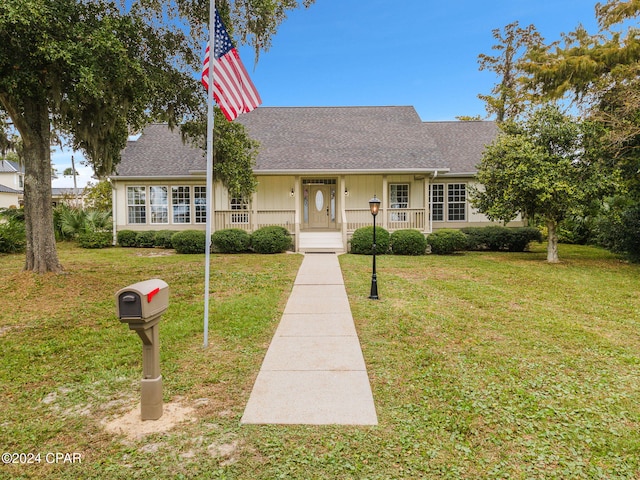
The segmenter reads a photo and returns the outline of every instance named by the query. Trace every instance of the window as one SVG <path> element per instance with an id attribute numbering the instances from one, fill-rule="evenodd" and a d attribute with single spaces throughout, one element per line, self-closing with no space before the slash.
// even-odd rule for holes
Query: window
<path id="1" fill-rule="evenodd" d="M 447 200 L 448 202 L 448 221 L 466 221 L 466 184 L 448 184 L 448 191 Z"/>
<path id="2" fill-rule="evenodd" d="M 432 184 L 428 187 L 430 188 L 431 210 L 431 217 L 433 221 L 444 221 L 444 184 Z"/>
<path id="3" fill-rule="evenodd" d="M 142 224 L 146 223 L 146 187 L 135 186 L 137 187 L 127 187 L 127 201 L 128 223 L 133 224 Z"/>
<path id="4" fill-rule="evenodd" d="M 206 223 L 206 186 L 195 186 L 194 189 L 195 220 L 195 223 Z"/>
<path id="5" fill-rule="evenodd" d="M 172 205 L 173 223 L 179 224 L 184 223 L 191 223 L 190 187 L 186 186 L 174 186 L 172 189 Z"/>
<path id="6" fill-rule="evenodd" d="M 161 186 L 150 186 L 150 224 L 164 224 L 168 223 L 168 191 L 167 187 Z"/>
<path id="7" fill-rule="evenodd" d="M 390 184 L 390 209 L 407 209 L 409 202 L 409 184 Z M 391 221 L 399 221 L 403 222 L 407 221 L 407 212 L 391 212 Z"/>
<path id="8" fill-rule="evenodd" d="M 232 211 L 231 218 L 231 224 L 249 224 L 248 203 L 246 197 L 232 197 L 230 201 L 230 207 Z M 241 211 L 243 212 L 236 212 Z"/>

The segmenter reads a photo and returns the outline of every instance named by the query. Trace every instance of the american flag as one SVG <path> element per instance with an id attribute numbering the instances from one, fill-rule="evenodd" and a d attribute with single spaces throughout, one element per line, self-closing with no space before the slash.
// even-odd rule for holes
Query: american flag
<path id="1" fill-rule="evenodd" d="M 214 52 L 215 64 L 214 89 L 213 94 L 216 102 L 228 121 L 232 121 L 240 114 L 252 111 L 262 103 L 261 99 L 245 68 L 242 63 L 237 51 L 233 45 L 225 27 L 216 9 L 215 13 Z M 202 82 L 208 92 L 209 84 L 209 67 L 210 49 L 208 44 L 206 49 L 202 77 Z"/>

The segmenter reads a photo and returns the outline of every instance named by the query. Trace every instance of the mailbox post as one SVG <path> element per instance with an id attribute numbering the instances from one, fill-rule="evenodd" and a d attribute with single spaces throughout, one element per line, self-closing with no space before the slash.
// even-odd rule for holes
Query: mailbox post
<path id="1" fill-rule="evenodd" d="M 159 350 L 159 323 L 162 315 L 168 307 L 169 290 L 166 282 L 158 279 L 152 279 L 131 285 L 120 290 L 116 294 L 117 315 L 122 323 L 127 323 L 130 329 L 135 331 L 143 342 L 143 377 L 141 381 L 141 414 L 142 420 L 158 420 L 163 414 L 162 387 L 162 377 L 160 373 Z"/>

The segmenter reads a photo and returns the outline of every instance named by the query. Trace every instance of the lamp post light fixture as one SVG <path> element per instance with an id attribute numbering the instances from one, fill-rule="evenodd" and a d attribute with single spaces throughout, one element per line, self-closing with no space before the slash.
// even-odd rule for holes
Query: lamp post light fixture
<path id="1" fill-rule="evenodd" d="M 373 242 L 372 246 L 373 260 L 373 264 L 371 285 L 371 289 L 369 299 L 375 300 L 379 299 L 378 294 L 377 282 L 376 261 L 376 217 L 379 211 L 380 201 L 375 194 L 373 198 L 369 200 L 370 211 L 373 217 Z"/>

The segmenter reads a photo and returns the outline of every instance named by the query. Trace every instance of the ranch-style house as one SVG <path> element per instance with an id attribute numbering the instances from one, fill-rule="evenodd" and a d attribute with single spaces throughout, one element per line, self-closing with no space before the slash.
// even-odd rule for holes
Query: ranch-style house
<path id="1" fill-rule="evenodd" d="M 259 183 L 256 192 L 249 198 L 232 197 L 221 183 L 213 182 L 213 231 L 229 228 L 239 228 L 250 232 L 267 225 L 280 225 L 288 229 L 294 238 L 296 251 L 347 251 L 349 237 L 358 228 L 373 224 L 368 202 L 375 194 L 381 201 L 377 224 L 388 230 L 417 229 L 426 235 L 438 229 L 489 225 L 490 221 L 471 207 L 468 197 L 469 186 L 475 182 L 476 168 L 484 148 L 497 134 L 496 123 L 488 121 L 423 122 L 412 106 L 391 106 L 387 107 L 261 107 L 236 119 L 260 145 L 254 173 Z M 178 129 L 172 131 L 164 124 L 151 124 L 136 139 L 128 142 L 116 173 L 110 177 L 114 191 L 113 200 L 114 237 L 121 230 L 163 230 L 206 229 L 206 168 L 204 151 L 182 142 Z"/>

